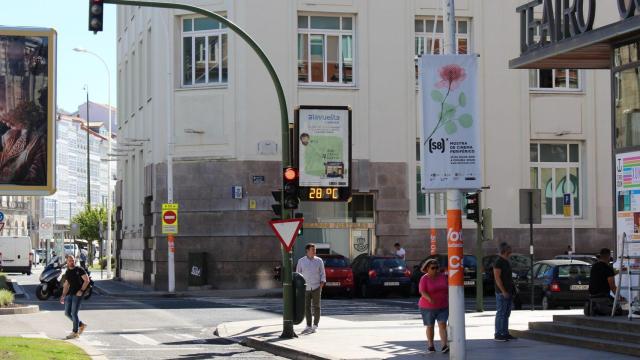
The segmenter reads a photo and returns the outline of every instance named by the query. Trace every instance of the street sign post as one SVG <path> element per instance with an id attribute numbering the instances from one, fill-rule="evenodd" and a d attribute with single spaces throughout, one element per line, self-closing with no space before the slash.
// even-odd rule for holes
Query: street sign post
<path id="1" fill-rule="evenodd" d="M 173 203 L 171 204 L 162 204 L 162 214 L 161 218 L 162 222 L 162 234 L 169 234 L 174 235 L 178 233 L 178 208 L 179 208 L 178 204 Z"/>
<path id="2" fill-rule="evenodd" d="M 520 224 L 529 224 L 530 230 L 530 273 L 533 274 L 534 247 L 533 240 L 533 224 L 541 224 L 541 189 L 520 189 L 519 193 L 520 207 Z M 531 310 L 535 310 L 534 295 L 534 285 L 533 276 L 530 277 L 531 301 Z"/>

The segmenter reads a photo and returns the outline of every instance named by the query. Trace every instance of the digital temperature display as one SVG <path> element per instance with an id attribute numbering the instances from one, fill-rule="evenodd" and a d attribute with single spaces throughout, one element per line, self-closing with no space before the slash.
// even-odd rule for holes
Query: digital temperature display
<path id="1" fill-rule="evenodd" d="M 310 200 L 339 200 L 339 192 L 337 187 L 309 187 L 308 198 Z"/>
<path id="2" fill-rule="evenodd" d="M 350 197 L 350 192 L 348 188 L 344 187 L 301 187 L 299 195 L 302 201 L 347 201 Z"/>

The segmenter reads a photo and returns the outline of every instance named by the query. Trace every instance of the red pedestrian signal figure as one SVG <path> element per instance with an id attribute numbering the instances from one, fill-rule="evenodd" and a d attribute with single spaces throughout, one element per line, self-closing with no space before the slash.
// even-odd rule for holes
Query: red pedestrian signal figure
<path id="1" fill-rule="evenodd" d="M 89 30 L 94 32 L 95 35 L 98 32 L 103 30 L 103 13 L 104 15 L 103 6 L 104 8 L 103 0 L 89 0 Z"/>

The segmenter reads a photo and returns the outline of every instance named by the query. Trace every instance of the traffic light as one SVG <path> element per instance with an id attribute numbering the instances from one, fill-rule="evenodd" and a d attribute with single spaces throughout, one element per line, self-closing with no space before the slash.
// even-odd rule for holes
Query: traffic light
<path id="1" fill-rule="evenodd" d="M 273 211 L 277 217 L 277 218 L 271 220 L 278 220 L 282 218 L 282 208 L 281 204 L 282 194 L 282 190 L 275 190 L 277 191 L 272 191 L 272 195 L 276 203 L 271 205 L 273 206 L 272 207 Z"/>
<path id="2" fill-rule="evenodd" d="M 473 221 L 477 223 L 480 221 L 479 208 L 479 192 L 471 193 L 466 195 L 467 204 L 465 208 L 466 210 L 466 218 Z"/>
<path id="3" fill-rule="evenodd" d="M 284 203 L 284 209 L 297 209 L 299 204 L 298 185 L 298 173 L 297 169 L 290 167 L 286 167 L 283 172 L 283 181 Z"/>
<path id="4" fill-rule="evenodd" d="M 89 0 L 89 31 L 93 31 L 95 35 L 98 32 L 103 30 L 103 15 L 104 13 L 103 9 L 104 3 L 103 5 L 103 0 Z"/>

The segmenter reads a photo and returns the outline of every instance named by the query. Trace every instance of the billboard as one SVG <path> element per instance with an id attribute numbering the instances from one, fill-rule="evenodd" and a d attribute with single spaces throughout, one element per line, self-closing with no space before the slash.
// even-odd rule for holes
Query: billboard
<path id="1" fill-rule="evenodd" d="M 477 55 L 422 55 L 420 59 L 420 78 L 422 102 L 422 118 L 421 154 L 421 179 L 423 190 L 462 189 L 479 189 L 482 185 L 480 135 L 480 121 L 477 109 Z"/>
<path id="2" fill-rule="evenodd" d="M 310 106 L 301 106 L 297 112 L 296 126 L 299 175 L 299 187 L 350 187 L 351 158 L 351 111 L 348 107 Z"/>
<path id="3" fill-rule="evenodd" d="M 16 28 L 0 27 L 0 194 L 47 195 L 55 193 L 55 120 L 56 102 L 55 98 L 56 52 L 56 33 L 53 29 L 35 28 Z"/>
<path id="4" fill-rule="evenodd" d="M 631 152 L 616 155 L 616 210 L 617 246 L 616 257 L 621 256 L 623 238 L 627 241 L 640 241 L 640 152 Z M 625 255 L 640 255 L 640 243 L 628 244 L 625 249 Z M 630 261 L 638 268 L 640 268 L 640 259 L 634 259 Z"/>

